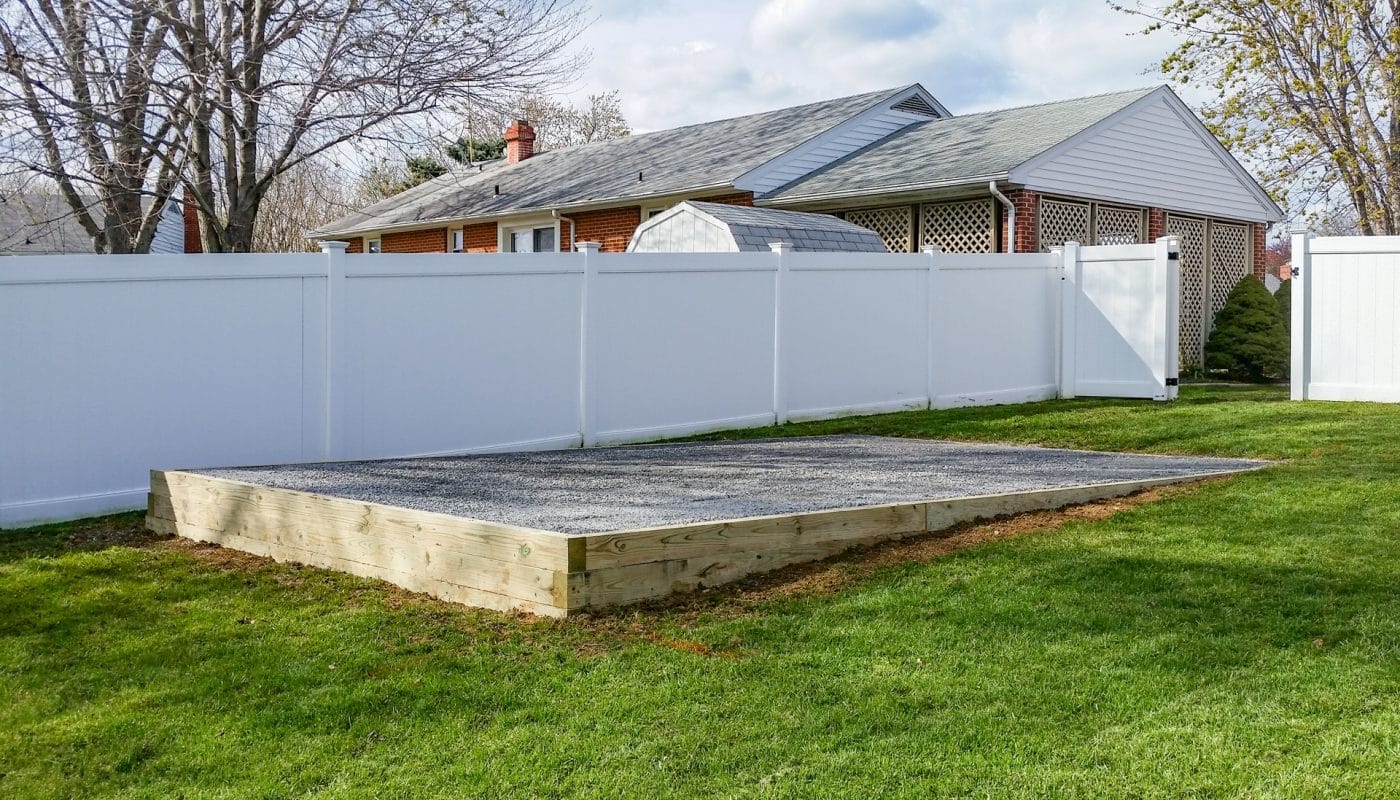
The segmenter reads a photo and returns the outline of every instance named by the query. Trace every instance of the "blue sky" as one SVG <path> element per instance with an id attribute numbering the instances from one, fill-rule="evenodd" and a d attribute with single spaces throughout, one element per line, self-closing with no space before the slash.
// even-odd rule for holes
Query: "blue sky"
<path id="1" fill-rule="evenodd" d="M 1152 67 L 1171 46 L 1166 37 L 1133 35 L 1144 22 L 1111 9 L 1104 0 L 1058 0 L 1036 4 L 1019 0 L 759 0 L 649 0 L 592 0 L 594 23 L 579 41 L 593 53 L 589 69 L 570 87 L 573 97 L 610 89 L 620 89 L 627 117 L 637 131 L 653 130 L 911 83 L 919 81 L 955 113 L 1044 101 L 1161 83 Z"/>

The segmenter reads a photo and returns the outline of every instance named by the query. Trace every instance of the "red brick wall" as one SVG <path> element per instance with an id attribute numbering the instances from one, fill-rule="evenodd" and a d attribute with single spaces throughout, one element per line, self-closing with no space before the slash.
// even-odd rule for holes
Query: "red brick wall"
<path id="1" fill-rule="evenodd" d="M 1165 225 L 1167 213 L 1164 209 L 1156 208 L 1148 208 L 1148 226 L 1147 241 L 1150 243 L 1166 235 L 1165 230 Z"/>
<path id="2" fill-rule="evenodd" d="M 447 228 L 385 233 L 381 236 L 381 252 L 386 253 L 447 253 Z"/>
<path id="3" fill-rule="evenodd" d="M 577 225 L 576 242 L 592 241 L 600 243 L 602 252 L 624 252 L 632 234 L 641 222 L 641 208 L 638 206 L 577 213 L 571 215 Z M 563 236 L 564 247 L 567 247 L 568 237 Z"/>
<path id="4" fill-rule="evenodd" d="M 1038 214 L 1039 197 L 1036 192 L 1026 189 L 1017 189 L 1005 193 L 1015 207 L 1017 215 L 1016 224 L 1016 240 L 1014 250 L 1010 250 L 1008 241 L 1009 227 L 1009 214 L 1002 205 L 1002 219 L 1001 252 L 1033 253 L 1038 251 Z"/>
<path id="5" fill-rule="evenodd" d="M 464 225 L 463 247 L 465 252 L 472 253 L 492 253 L 497 252 L 498 245 L 497 230 L 497 224 L 493 222 Z"/>
<path id="6" fill-rule="evenodd" d="M 184 253 L 200 253 L 204 252 L 198 220 L 198 215 L 193 194 L 187 186 L 184 191 L 182 207 L 184 226 Z"/>
<path id="7" fill-rule="evenodd" d="M 724 204 L 747 206 L 753 206 L 753 196 L 751 192 L 740 192 L 729 194 L 710 197 L 693 198 L 697 201 Z"/>
<path id="8" fill-rule="evenodd" d="M 1267 272 L 1266 255 L 1266 241 L 1267 223 L 1255 223 L 1251 225 L 1253 232 L 1253 246 L 1252 261 L 1253 273 L 1256 278 L 1263 280 Z"/>

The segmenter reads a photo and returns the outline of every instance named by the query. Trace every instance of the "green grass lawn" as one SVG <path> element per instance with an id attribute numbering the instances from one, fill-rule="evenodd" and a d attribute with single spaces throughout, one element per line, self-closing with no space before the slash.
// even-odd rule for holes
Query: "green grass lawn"
<path id="1" fill-rule="evenodd" d="M 1400 406 L 1287 402 L 1281 390 L 1198 387 L 1173 404 L 1086 400 L 861 418 L 731 434 L 749 436 L 848 432 L 1285 459 L 1285 466 L 1211 483 L 1115 514 L 929 559 L 871 568 L 833 592 L 768 593 L 743 603 L 731 589 L 683 606 L 558 622 L 520 620 L 443 604 L 350 576 L 203 551 L 142 535 L 136 514 L 0 535 L 0 797 L 913 797 L 1396 797 L 1400 792 Z"/>

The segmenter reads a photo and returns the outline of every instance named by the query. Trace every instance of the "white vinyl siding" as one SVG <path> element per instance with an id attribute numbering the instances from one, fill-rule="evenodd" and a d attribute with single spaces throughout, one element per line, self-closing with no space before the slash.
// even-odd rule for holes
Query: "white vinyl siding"
<path id="1" fill-rule="evenodd" d="M 738 252 L 738 247 L 729 229 L 698 214 L 675 214 L 664 224 L 657 224 L 640 228 L 628 248 L 630 252 Z"/>
<path id="2" fill-rule="evenodd" d="M 166 207 L 158 224 L 150 246 L 149 252 L 153 254 L 179 254 L 184 253 L 184 222 L 182 210 L 178 204 L 171 202 Z"/>
<path id="3" fill-rule="evenodd" d="M 1205 138 L 1210 135 L 1197 120 L 1187 118 L 1164 96 L 1155 96 L 1113 119 L 1072 146 L 1043 160 L 1028 162 L 1024 171 L 1013 171 L 1012 181 L 1040 192 L 1099 199 L 1237 219 L 1266 220 L 1277 216 L 1235 170 L 1233 163 Z"/>

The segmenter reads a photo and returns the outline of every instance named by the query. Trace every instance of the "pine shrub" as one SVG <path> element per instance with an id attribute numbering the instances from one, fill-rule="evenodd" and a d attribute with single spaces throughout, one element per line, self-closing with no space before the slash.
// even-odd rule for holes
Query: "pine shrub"
<path id="1" fill-rule="evenodd" d="M 1279 288 L 1275 291 L 1274 296 L 1282 316 L 1285 331 L 1291 334 L 1291 306 L 1292 284 L 1287 280 L 1281 282 Z"/>
<path id="2" fill-rule="evenodd" d="M 1257 278 L 1247 275 L 1230 293 L 1224 306 L 1215 318 L 1215 325 L 1206 345 L 1206 368 L 1212 371 L 1225 371 L 1232 379 L 1256 382 L 1265 382 L 1285 378 L 1289 359 L 1288 336 L 1278 302 Z"/>

